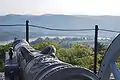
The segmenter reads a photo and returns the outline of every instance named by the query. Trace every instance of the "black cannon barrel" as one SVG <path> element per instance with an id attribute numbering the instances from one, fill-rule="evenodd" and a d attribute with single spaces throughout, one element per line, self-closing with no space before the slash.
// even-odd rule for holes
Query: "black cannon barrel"
<path id="1" fill-rule="evenodd" d="M 18 64 L 20 67 L 20 71 L 22 79 L 23 80 L 98 80 L 98 78 L 95 74 L 88 70 L 84 68 L 72 66 L 73 65 L 60 61 L 55 55 L 55 48 L 52 46 L 48 46 L 44 49 L 42 51 L 38 51 L 31 47 L 26 41 L 22 40 L 17 40 L 13 42 L 13 48 L 17 55 L 17 60 L 19 64 Z"/>

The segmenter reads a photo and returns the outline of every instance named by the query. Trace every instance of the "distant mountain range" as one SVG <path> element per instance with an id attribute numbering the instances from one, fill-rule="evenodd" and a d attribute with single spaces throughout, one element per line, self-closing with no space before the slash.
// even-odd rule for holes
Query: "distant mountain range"
<path id="1" fill-rule="evenodd" d="M 118 31 L 120 30 L 120 16 L 96 16 L 80 15 L 66 15 L 52 14 L 36 15 L 24 15 L 8 14 L 10 15 L 0 16 L 0 25 L 3 24 L 25 24 L 25 21 L 28 20 L 29 20 L 29 24 L 32 24 L 41 26 L 50 28 L 69 29 L 93 29 L 96 24 L 99 25 L 99 28 L 102 29 L 119 30 Z M 7 26 L 0 26 L 0 41 L 5 40 L 10 40 L 14 37 L 24 38 L 25 36 L 25 27 L 17 26 L 11 26 L 13 27 Z M 94 35 L 94 32 L 91 31 L 87 32 L 65 32 L 55 31 L 51 31 L 43 29 L 34 28 L 30 28 L 30 36 L 32 37 L 41 36 L 48 35 L 46 36 L 53 35 L 51 36 L 62 35 Z M 112 36 L 115 34 L 109 33 L 99 32 L 100 36 Z"/>

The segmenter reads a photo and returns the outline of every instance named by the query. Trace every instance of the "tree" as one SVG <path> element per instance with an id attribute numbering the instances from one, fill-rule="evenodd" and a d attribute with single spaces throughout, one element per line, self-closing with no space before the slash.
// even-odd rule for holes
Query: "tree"
<path id="1" fill-rule="evenodd" d="M 98 42 L 98 54 L 104 54 L 106 51 L 108 46 L 102 43 Z"/>
<path id="2" fill-rule="evenodd" d="M 58 51 L 58 49 L 61 47 L 57 44 L 49 41 L 47 42 L 43 42 L 39 44 L 30 45 L 37 50 L 40 50 L 44 48 L 49 45 L 54 45 Z"/>
<path id="3" fill-rule="evenodd" d="M 102 43 L 98 42 L 98 47 L 97 45 L 98 53 L 98 60 L 97 60 L 99 64 L 98 63 L 99 67 L 101 63 L 106 51 L 108 46 Z"/>
<path id="4" fill-rule="evenodd" d="M 75 44 L 71 47 L 73 48 L 60 48 L 58 51 L 57 55 L 59 59 L 65 62 L 75 65 L 77 65 L 91 69 L 94 67 L 92 67 L 93 65 L 93 55 L 92 57 L 93 53 L 93 52 L 91 48 L 87 46 L 79 44 Z"/>
<path id="5" fill-rule="evenodd" d="M 6 53 L 9 49 L 10 46 L 11 48 L 11 43 L 10 43 L 6 45 L 0 45 L 0 72 L 3 72 L 4 71 L 5 63 L 5 51 Z"/>

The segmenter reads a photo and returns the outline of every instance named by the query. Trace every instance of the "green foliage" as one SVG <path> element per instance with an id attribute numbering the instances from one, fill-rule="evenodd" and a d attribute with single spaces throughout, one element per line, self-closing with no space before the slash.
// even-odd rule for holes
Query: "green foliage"
<path id="1" fill-rule="evenodd" d="M 61 47 L 57 44 L 52 42 L 43 42 L 39 44 L 30 45 L 37 50 L 39 50 L 44 48 L 49 45 L 54 45 L 58 51 L 58 49 Z"/>
<path id="2" fill-rule="evenodd" d="M 120 69 L 120 58 L 119 56 L 116 62 L 118 68 Z"/>
<path id="3" fill-rule="evenodd" d="M 104 44 L 99 42 L 98 45 L 98 53 L 100 54 L 104 54 L 106 51 L 108 46 Z"/>
<path id="4" fill-rule="evenodd" d="M 117 63 L 117 66 L 120 70 L 120 63 Z"/>
<path id="5" fill-rule="evenodd" d="M 5 63 L 4 59 L 0 59 L 0 72 L 3 72 L 4 71 L 4 67 Z"/>
<path id="6" fill-rule="evenodd" d="M 58 51 L 57 55 L 59 59 L 65 62 L 75 65 L 77 65 L 91 69 L 94 67 L 92 67 L 93 65 L 93 55 L 92 57 L 93 53 L 92 49 L 84 45 L 79 44 L 75 44 L 71 47 L 73 48 L 60 48 Z"/>
<path id="7" fill-rule="evenodd" d="M 49 41 L 45 42 L 42 42 L 38 44 L 32 44 L 31 46 L 37 50 L 40 50 L 44 48 L 49 45 L 54 45 L 56 47 L 57 51 L 56 55 L 57 55 L 58 58 L 63 61 L 74 65 L 78 65 L 89 69 L 93 70 L 93 62 L 94 58 L 93 49 L 85 45 L 77 44 L 71 44 L 71 48 L 60 48 L 60 45 L 56 43 Z M 8 51 L 8 50 L 11 45 L 11 43 L 6 45 L 1 45 L 0 48 L 0 71 L 4 71 L 5 57 L 5 52 Z M 98 49 L 100 54 L 98 56 L 98 61 L 100 61 L 102 59 L 103 55 L 103 54 L 106 50 L 106 46 L 102 44 L 99 44 L 99 49 Z M 117 65 L 120 67 L 120 64 Z M 99 67 L 99 65 L 96 66 Z"/>
<path id="8" fill-rule="evenodd" d="M 4 45 L 0 45 L 0 72 L 3 72 L 4 71 L 5 59 L 5 52 L 8 51 L 8 50 L 11 45 L 11 42 L 10 44 Z"/>

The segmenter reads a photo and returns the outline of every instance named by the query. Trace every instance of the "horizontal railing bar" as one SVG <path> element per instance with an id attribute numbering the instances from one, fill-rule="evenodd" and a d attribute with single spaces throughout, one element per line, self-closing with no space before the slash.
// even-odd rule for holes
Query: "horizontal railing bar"
<path id="1" fill-rule="evenodd" d="M 110 32 L 120 33 L 120 31 L 117 31 L 105 29 L 100 29 L 98 30 Z"/>
<path id="2" fill-rule="evenodd" d="M 1 26 L 27 26 L 24 24 L 12 24 L 10 25 L 0 25 Z"/>
<path id="3" fill-rule="evenodd" d="M 87 31 L 96 30 L 94 29 L 59 29 L 51 28 L 40 26 L 33 25 L 29 25 L 29 26 L 39 28 L 50 30 L 61 31 Z"/>
<path id="4" fill-rule="evenodd" d="M 58 29 L 45 27 L 36 25 L 29 25 L 29 26 L 38 28 L 50 30 L 59 31 L 91 31 L 96 29 Z M 10 24 L 4 25 L 5 24 L 1 25 L 0 26 L 27 26 L 24 24 L 14 24 L 8 25 Z M 120 31 L 111 30 L 105 29 L 100 29 L 98 30 L 110 32 L 120 33 Z"/>

